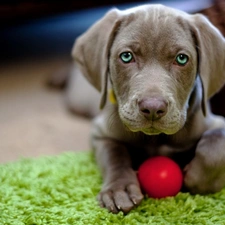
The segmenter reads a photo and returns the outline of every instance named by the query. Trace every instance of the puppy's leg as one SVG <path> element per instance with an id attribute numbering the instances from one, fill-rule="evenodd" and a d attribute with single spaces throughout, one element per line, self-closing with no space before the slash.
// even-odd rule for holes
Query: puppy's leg
<path id="1" fill-rule="evenodd" d="M 127 150 L 125 146 L 112 140 L 108 139 L 95 139 L 94 143 L 96 158 L 101 168 L 103 176 L 104 181 L 102 189 L 98 197 L 101 206 L 106 208 L 113 213 L 117 213 L 122 210 L 125 213 L 129 212 L 135 205 L 139 205 L 143 198 L 137 178 L 135 171 L 131 168 L 131 160 Z"/>
<path id="2" fill-rule="evenodd" d="M 195 194 L 197 193 L 202 194 L 213 193 L 221 190 L 225 185 L 225 128 L 218 128 L 220 129 L 210 130 L 206 131 L 203 135 L 197 146 L 196 150 L 196 154 L 193 160 L 186 166 L 185 170 L 186 174 L 185 175 L 184 182 L 186 186 L 190 191 L 190 192 Z"/>

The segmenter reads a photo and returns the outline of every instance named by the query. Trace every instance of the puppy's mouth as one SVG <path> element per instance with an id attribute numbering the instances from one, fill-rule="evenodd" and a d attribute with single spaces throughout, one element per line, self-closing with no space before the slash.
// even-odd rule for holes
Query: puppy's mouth
<path id="1" fill-rule="evenodd" d="M 130 127 L 126 125 L 126 126 L 130 131 L 135 132 L 141 132 L 147 135 L 158 135 L 162 133 L 166 133 L 168 132 L 162 131 L 153 127 L 143 128 L 130 128 Z"/>
<path id="2" fill-rule="evenodd" d="M 143 129 L 142 132 L 148 135 L 157 135 L 163 132 L 152 127 L 151 127 L 147 129 Z"/>
<path id="3" fill-rule="evenodd" d="M 124 124 L 128 130 L 130 130 L 132 132 L 141 132 L 147 135 L 158 135 L 162 133 L 169 135 L 171 135 L 175 133 L 179 130 L 176 123 L 174 124 L 169 124 L 171 125 L 167 127 L 161 126 L 158 124 L 153 122 L 145 124 L 132 124 L 124 122 Z"/>
<path id="4" fill-rule="evenodd" d="M 140 125 L 140 126 L 135 125 L 137 126 L 132 126 L 132 125 L 125 122 L 124 123 L 125 127 L 132 132 L 142 132 L 147 135 L 157 135 L 161 133 L 165 133 L 161 130 L 156 128 L 151 124 L 153 123 L 143 126 Z"/>
<path id="5" fill-rule="evenodd" d="M 163 132 L 155 128 L 151 127 L 150 128 L 142 129 L 140 129 L 140 131 L 147 135 L 157 135 L 163 133 Z"/>

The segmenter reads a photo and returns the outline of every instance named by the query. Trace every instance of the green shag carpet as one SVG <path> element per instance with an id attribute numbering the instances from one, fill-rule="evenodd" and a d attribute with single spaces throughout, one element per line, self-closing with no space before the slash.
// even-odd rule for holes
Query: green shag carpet
<path id="1" fill-rule="evenodd" d="M 58 156 L 44 157 L 36 159 L 23 159 L 17 162 L 0 165 L 0 224 L 9 225 L 68 225 L 72 224 L 79 225 L 121 225 L 137 225 L 141 224 L 162 225 L 181 225 L 185 224 L 196 225 L 210 224 L 215 225 L 225 224 L 225 189 L 216 194 L 204 196 L 192 196 L 187 193 L 180 193 L 175 197 L 171 197 L 159 200 L 147 198 L 143 201 L 141 205 L 125 216 L 122 212 L 116 215 L 107 212 L 107 210 L 100 208 L 96 200 L 96 196 L 100 189 L 102 180 L 97 166 L 91 153 L 85 152 L 83 153 L 66 153 Z"/>

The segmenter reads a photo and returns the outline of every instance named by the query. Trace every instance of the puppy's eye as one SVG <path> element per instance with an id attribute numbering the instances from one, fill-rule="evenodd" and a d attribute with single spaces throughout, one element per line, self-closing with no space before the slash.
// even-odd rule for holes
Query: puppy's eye
<path id="1" fill-rule="evenodd" d="M 133 56 L 131 52 L 124 52 L 120 54 L 120 59 L 125 63 L 129 63 L 133 60 Z"/>
<path id="2" fill-rule="evenodd" d="M 187 55 L 183 54 L 178 54 L 180 55 L 177 55 L 176 59 L 176 63 L 181 66 L 182 66 L 186 65 L 189 59 Z"/>

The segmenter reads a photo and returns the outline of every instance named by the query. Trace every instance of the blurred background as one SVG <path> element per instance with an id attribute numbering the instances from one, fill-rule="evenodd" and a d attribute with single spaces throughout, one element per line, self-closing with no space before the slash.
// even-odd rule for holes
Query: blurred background
<path id="1" fill-rule="evenodd" d="M 113 7 L 124 9 L 133 6 L 149 3 L 159 3 L 184 10 L 190 13 L 201 12 L 208 16 L 211 21 L 225 34 L 225 0 L 220 0 L 216 1 L 210 0 L 153 0 L 145 1 L 125 0 L 121 1 L 117 0 L 99 1 L 49 1 L 28 1 L 23 0 L 19 1 L 1 1 L 0 6 L 0 162 L 5 162 L 15 160 L 21 157 L 32 157 L 44 155 L 58 154 L 65 151 L 74 151 L 89 150 L 88 138 L 90 125 L 90 121 L 86 119 L 72 114 L 66 109 L 62 92 L 48 88 L 46 82 L 51 75 L 70 64 L 71 60 L 70 54 L 75 38 L 82 33 L 109 10 Z M 218 95 L 212 100 L 213 110 L 221 115 L 225 115 L 225 107 L 223 106 L 224 90 L 222 90 L 222 94 Z"/>

